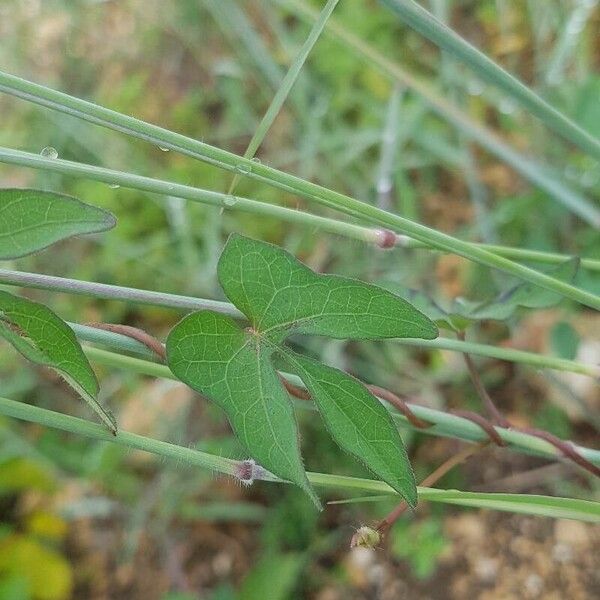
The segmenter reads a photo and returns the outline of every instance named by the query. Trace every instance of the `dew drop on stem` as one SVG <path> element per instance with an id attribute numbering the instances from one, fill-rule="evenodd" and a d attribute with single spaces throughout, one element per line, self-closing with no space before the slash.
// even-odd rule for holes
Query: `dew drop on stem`
<path id="1" fill-rule="evenodd" d="M 51 146 L 46 146 L 48 147 L 44 147 L 40 152 L 40 155 L 45 158 L 56 159 L 58 158 L 58 152 L 55 148 Z"/>

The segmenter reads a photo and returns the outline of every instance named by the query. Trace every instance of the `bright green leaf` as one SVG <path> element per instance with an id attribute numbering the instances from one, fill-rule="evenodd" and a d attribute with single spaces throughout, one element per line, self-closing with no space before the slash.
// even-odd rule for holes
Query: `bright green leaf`
<path id="1" fill-rule="evenodd" d="M 12 259 L 27 255 L 44 248 L 58 241 L 72 236 L 99 232 L 111 229 L 116 222 L 112 214 L 99 208 L 85 204 L 72 197 L 52 192 L 28 189 L 0 189 L 0 259 Z"/>
<path id="2" fill-rule="evenodd" d="M 91 407 L 115 434 L 117 429 L 115 420 L 111 413 L 102 407 L 97 399 L 99 388 L 96 377 L 71 328 L 47 307 L 41 304 L 0 291 L 0 335 L 13 345 L 23 356 L 34 363 L 55 369 Z"/>
<path id="3" fill-rule="evenodd" d="M 415 480 L 408 458 L 398 431 L 389 413 L 379 401 L 371 394 L 361 382 L 347 374 L 308 358 L 286 351 L 285 358 L 304 382 L 320 412 L 332 437 L 340 447 L 357 458 L 376 475 L 401 494 L 413 508 L 417 502 L 417 493 Z"/>
<path id="4" fill-rule="evenodd" d="M 263 343 L 259 337 L 241 329 L 230 317 L 208 311 L 200 311 L 185 317 L 169 334 L 166 346 L 169 366 L 177 377 L 194 389 L 209 397 L 226 412 L 236 435 L 254 459 L 277 476 L 297 484 L 311 495 L 318 504 L 306 478 L 300 454 L 297 427 L 291 403 L 270 361 L 272 346 Z"/>
<path id="5" fill-rule="evenodd" d="M 319 334 L 337 338 L 373 339 L 391 337 L 419 337 L 429 339 L 437 336 L 437 328 L 428 318 L 406 301 L 381 288 L 358 281 L 330 275 L 318 275 L 281 248 L 234 234 L 228 241 L 219 261 L 218 274 L 223 289 L 229 298 L 250 320 L 252 326 L 243 330 L 230 318 L 206 310 L 189 316 L 171 331 L 167 340 L 167 361 L 173 373 L 188 385 L 210 397 L 225 410 L 236 434 L 253 458 L 265 468 L 282 478 L 297 484 L 316 500 L 306 478 L 299 450 L 297 429 L 291 403 L 271 362 L 273 353 L 284 356 L 288 352 L 280 345 L 289 333 Z M 412 506 L 416 504 L 415 482 L 401 440 L 385 408 L 356 380 L 336 370 L 290 354 L 313 395 L 336 442 L 402 494 Z"/>
<path id="6" fill-rule="evenodd" d="M 290 254 L 275 246 L 238 235 L 232 235 L 221 256 L 218 268 L 219 280 L 226 295 L 249 319 L 254 329 L 273 339 L 280 339 L 293 332 L 320 335 L 343 339 L 419 338 L 432 339 L 438 336 L 437 328 L 428 318 L 403 299 L 379 287 L 356 280 L 337 276 L 316 274 Z"/>

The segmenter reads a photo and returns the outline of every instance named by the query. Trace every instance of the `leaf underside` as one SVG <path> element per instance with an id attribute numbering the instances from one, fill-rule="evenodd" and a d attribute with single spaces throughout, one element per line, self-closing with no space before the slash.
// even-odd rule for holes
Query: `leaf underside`
<path id="1" fill-rule="evenodd" d="M 435 338 L 438 332 L 432 321 L 406 301 L 379 287 L 343 277 L 316 274 L 288 253 L 275 246 L 238 235 L 231 235 L 219 260 L 218 275 L 225 294 L 248 318 L 251 326 L 244 330 L 230 318 L 210 311 L 201 311 L 187 316 L 171 330 L 166 343 L 168 365 L 177 377 L 221 406 L 228 416 L 234 432 L 253 458 L 274 474 L 301 487 L 318 503 L 306 478 L 300 452 L 297 427 L 291 402 L 272 363 L 274 353 L 286 360 L 302 378 L 321 413 L 334 440 L 402 495 L 412 507 L 417 501 L 415 481 L 401 438 L 385 408 L 359 381 L 337 370 L 294 354 L 281 344 L 290 333 L 323 335 L 336 338 L 369 339 L 396 337 Z"/>
<path id="2" fill-rule="evenodd" d="M 41 304 L 0 291 L 0 335 L 27 359 L 36 364 L 56 370 L 92 408 L 114 434 L 118 430 L 113 415 L 100 404 L 97 399 L 99 388 L 97 379 L 71 328 L 47 307 Z"/>
<path id="3" fill-rule="evenodd" d="M 18 258 L 40 250 L 58 241 L 77 235 L 95 233 L 105 231 L 114 227 L 116 221 L 112 214 L 102 209 L 84 203 L 70 196 L 47 191 L 28 189 L 0 189 L 0 260 Z"/>

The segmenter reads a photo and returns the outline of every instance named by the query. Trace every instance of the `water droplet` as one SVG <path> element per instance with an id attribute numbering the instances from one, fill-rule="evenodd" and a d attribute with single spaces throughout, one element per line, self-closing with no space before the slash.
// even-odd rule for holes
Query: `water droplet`
<path id="1" fill-rule="evenodd" d="M 56 159 L 58 158 L 58 152 L 54 147 L 48 146 L 46 147 L 45 147 L 41 150 L 40 155 L 45 158 Z"/>
<path id="2" fill-rule="evenodd" d="M 120 187 L 120 185 L 118 184 L 109 184 L 109 187 L 112 189 L 119 189 Z"/>
<path id="3" fill-rule="evenodd" d="M 467 90 L 470 95 L 474 96 L 478 96 L 482 94 L 484 90 L 484 85 L 480 80 L 476 79 L 470 79 L 467 84 Z"/>
<path id="4" fill-rule="evenodd" d="M 386 177 L 378 180 L 376 186 L 376 190 L 378 194 L 389 194 L 392 190 L 393 184 L 390 178 Z"/>
<path id="5" fill-rule="evenodd" d="M 250 165 L 247 165 L 243 163 L 238 163 L 235 168 L 237 172 L 243 175 L 247 175 L 251 172 L 251 168 Z"/>
<path id="6" fill-rule="evenodd" d="M 170 150 L 169 148 L 161 146 L 158 146 L 159 149 L 163 152 L 169 152 Z"/>
<path id="7" fill-rule="evenodd" d="M 517 107 L 514 101 L 508 98 L 502 98 L 499 103 L 499 110 L 504 114 L 510 114 L 514 113 Z"/>
<path id="8" fill-rule="evenodd" d="M 224 205 L 230 207 L 234 206 L 237 202 L 238 201 L 236 197 L 232 195 L 229 195 L 225 197 L 223 201 Z"/>
<path id="9" fill-rule="evenodd" d="M 250 160 L 256 164 L 260 164 L 261 163 L 261 159 L 257 157 L 254 157 Z"/>

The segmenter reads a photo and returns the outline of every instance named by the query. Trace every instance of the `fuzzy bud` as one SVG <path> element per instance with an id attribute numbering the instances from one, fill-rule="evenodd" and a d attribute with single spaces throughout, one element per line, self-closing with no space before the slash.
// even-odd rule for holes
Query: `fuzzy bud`
<path id="1" fill-rule="evenodd" d="M 377 547 L 381 541 L 381 535 L 378 531 L 367 526 L 361 526 L 354 534 L 351 539 L 350 547 L 352 548 L 356 547 L 373 548 Z"/>

